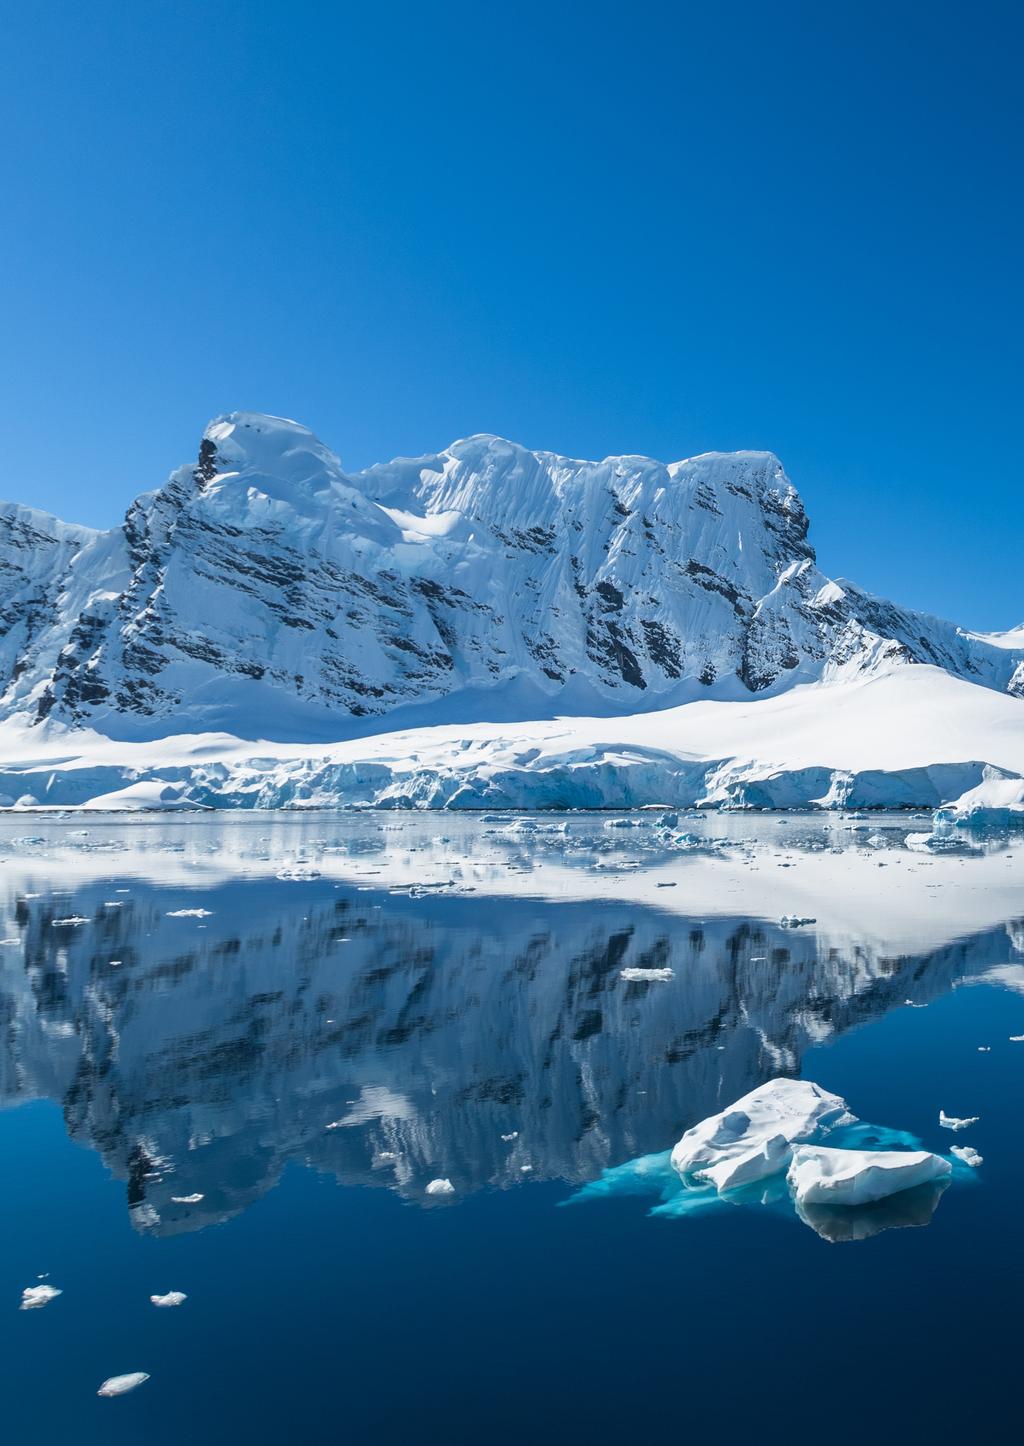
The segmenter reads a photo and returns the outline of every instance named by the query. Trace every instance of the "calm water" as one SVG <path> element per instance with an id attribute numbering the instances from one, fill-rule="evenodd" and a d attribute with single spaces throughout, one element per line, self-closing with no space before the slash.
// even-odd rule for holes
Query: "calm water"
<path id="1" fill-rule="evenodd" d="M 929 852 L 914 846 L 922 820 L 681 819 L 672 844 L 650 819 L 485 820 L 323 816 L 161 820 L 7 818 L 0 827 L 0 1365 L 7 1439 L 83 1443 L 618 1441 L 707 1430 L 723 1441 L 1008 1439 L 1019 1421 L 1019 1326 L 1024 1278 L 1021 1123 L 1024 1015 L 1024 842 Z M 688 1126 L 778 1073 L 817 1079 L 865 1119 L 914 1133 L 937 1152 L 967 1141 L 985 1157 L 937 1197 L 810 1229 L 786 1207 L 726 1206 L 680 1219 L 658 1214 L 658 1183 L 638 1179 L 628 1162 L 667 1150 Z M 95 1397 L 103 1378 L 141 1369 L 152 1379 L 119 1401 Z M 20 1291 L 43 1274 L 64 1293 L 42 1310 L 19 1312 Z M 962 1136 L 938 1128 L 938 1109 L 982 1119 Z M 668 967 L 671 981 L 629 982 L 622 969 Z M 187 1291 L 180 1309 L 155 1310 L 150 1294 Z M 435 1177 L 451 1179 L 453 1196 L 424 1193 Z M 778 923 L 788 911 L 816 919 L 796 929 Z"/>

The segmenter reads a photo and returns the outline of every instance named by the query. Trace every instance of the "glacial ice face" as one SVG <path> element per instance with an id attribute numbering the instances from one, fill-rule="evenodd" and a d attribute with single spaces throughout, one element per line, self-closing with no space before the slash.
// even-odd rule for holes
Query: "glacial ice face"
<path id="1" fill-rule="evenodd" d="M 811 1139 L 816 1133 L 851 1118 L 844 1100 L 810 1081 L 776 1078 L 757 1088 L 719 1114 L 706 1119 L 686 1132 L 672 1151 L 671 1163 L 681 1177 L 712 1183 L 720 1191 L 734 1189 L 782 1172 L 790 1161 L 793 1144 Z"/>
<path id="2" fill-rule="evenodd" d="M 787 1180 L 797 1206 L 819 1205 L 854 1206 L 869 1204 L 920 1185 L 948 1179 L 951 1174 L 950 1162 L 928 1151 L 864 1151 L 804 1144 L 795 1147 L 787 1174 Z"/>

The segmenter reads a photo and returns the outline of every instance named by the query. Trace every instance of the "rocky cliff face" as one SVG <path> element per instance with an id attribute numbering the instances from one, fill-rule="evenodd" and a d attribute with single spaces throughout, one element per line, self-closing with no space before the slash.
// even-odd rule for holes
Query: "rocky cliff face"
<path id="1" fill-rule="evenodd" d="M 420 721 L 489 716 L 542 716 L 545 711 L 630 713 L 704 697 L 731 698 L 774 691 L 841 673 L 926 661 L 989 687 L 1024 694 L 1024 642 L 1014 636 L 982 638 L 830 581 L 816 569 L 804 507 L 777 459 L 766 453 L 711 454 L 667 466 L 639 456 L 583 462 L 530 451 L 488 435 L 469 438 L 436 455 L 393 462 L 350 476 L 306 428 L 278 419 L 237 412 L 210 424 L 196 462 L 132 504 L 121 527 L 100 535 L 9 505 L 0 511 L 0 712 L 36 722 L 51 718 L 127 737 L 214 728 L 271 738 L 329 736 L 409 707 Z"/>

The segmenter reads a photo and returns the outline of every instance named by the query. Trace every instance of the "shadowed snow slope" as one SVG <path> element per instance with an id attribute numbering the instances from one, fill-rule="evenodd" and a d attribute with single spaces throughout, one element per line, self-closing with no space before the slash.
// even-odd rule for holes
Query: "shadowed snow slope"
<path id="1" fill-rule="evenodd" d="M 827 579 L 816 568 L 803 505 L 776 458 L 763 452 L 715 453 L 668 465 L 636 456 L 585 462 L 528 450 L 487 434 L 456 442 L 444 452 L 345 474 L 337 457 L 296 422 L 237 412 L 209 424 L 195 462 L 131 505 L 121 527 L 99 534 L 11 504 L 0 505 L 0 718 L 6 721 L 3 756 L 30 774 L 36 758 L 58 770 L 54 793 L 33 780 L 4 793 L 74 804 L 155 780 L 196 785 L 196 798 L 222 803 L 331 800 L 473 806 L 478 802 L 615 804 L 653 800 L 758 803 L 840 802 L 850 773 L 865 802 L 942 803 L 983 782 L 982 764 L 1019 772 L 1024 633 L 973 634 Z M 97 786 L 64 779 L 56 754 L 81 754 L 104 773 Z M 272 767 L 257 766 L 223 738 L 258 740 Z M 102 738 L 128 744 L 164 740 L 158 752 L 102 751 Z M 220 791 L 195 766 L 218 760 Z M 385 738 L 385 732 L 431 725 L 443 730 Z M 281 751 L 286 743 L 308 745 L 308 757 Z"/>

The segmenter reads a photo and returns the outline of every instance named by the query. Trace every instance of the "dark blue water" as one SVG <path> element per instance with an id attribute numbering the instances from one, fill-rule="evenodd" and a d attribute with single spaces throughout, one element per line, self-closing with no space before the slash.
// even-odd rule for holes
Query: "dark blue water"
<path id="1" fill-rule="evenodd" d="M 1024 1060 L 1020 928 L 1011 917 L 936 930 L 922 917 L 923 947 L 890 949 L 865 925 L 863 937 L 731 912 L 669 912 L 626 900 L 407 896 L 330 877 L 285 883 L 227 866 L 183 880 L 174 844 L 142 870 L 123 853 L 73 869 L 58 846 L 10 850 L 0 982 L 0 1303 L 3 1418 L 9 1439 L 59 1443 L 392 1442 L 619 1441 L 706 1431 L 722 1441 L 1009 1439 L 1019 1415 L 1019 1327 L 1024 1271 L 1020 1226 Z M 806 1076 L 843 1095 L 860 1117 L 912 1132 L 938 1152 L 966 1140 L 985 1155 L 982 1170 L 949 1186 L 925 1222 L 834 1244 L 783 1209 L 728 1207 L 676 1220 L 650 1216 L 651 1198 L 612 1192 L 562 1207 L 606 1169 L 670 1147 L 687 1126 L 779 1072 Z M 44 1272 L 64 1293 L 43 1310 L 19 1312 L 20 1291 Z M 141 1369 L 152 1379 L 118 1401 L 95 1397 L 105 1377 Z M 623 981 L 622 968 L 670 966 L 676 977 L 667 985 Z M 962 1137 L 937 1128 L 938 1108 L 982 1118 Z M 148 1297 L 176 1288 L 189 1294 L 180 1309 L 155 1310 Z M 424 1186 L 437 1175 L 452 1179 L 455 1195 L 431 1199 Z M 170 912 L 200 905 L 209 915 L 174 919 Z"/>

